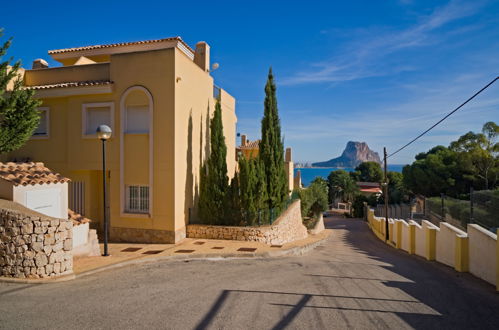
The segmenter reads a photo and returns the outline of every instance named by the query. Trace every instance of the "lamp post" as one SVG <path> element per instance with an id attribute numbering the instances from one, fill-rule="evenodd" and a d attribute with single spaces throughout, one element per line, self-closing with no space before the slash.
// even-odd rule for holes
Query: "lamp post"
<path id="1" fill-rule="evenodd" d="M 96 129 L 97 136 L 102 142 L 102 160 L 103 182 L 103 198 L 104 220 L 104 251 L 103 256 L 109 256 L 108 251 L 108 245 L 109 227 L 107 215 L 107 211 L 106 188 L 106 148 L 105 144 L 107 140 L 111 137 L 112 131 L 110 127 L 106 125 L 101 125 Z"/>

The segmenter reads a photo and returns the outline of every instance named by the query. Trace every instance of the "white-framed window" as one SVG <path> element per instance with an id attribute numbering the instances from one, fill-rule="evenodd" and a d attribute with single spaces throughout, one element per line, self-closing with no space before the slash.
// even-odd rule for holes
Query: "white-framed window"
<path id="1" fill-rule="evenodd" d="M 126 108 L 126 126 L 125 133 L 140 134 L 145 133 L 149 133 L 149 106 L 147 105 L 142 106 L 132 105 L 128 105 Z"/>
<path id="2" fill-rule="evenodd" d="M 104 102 L 102 103 L 87 103 L 82 105 L 82 135 L 85 137 L 95 137 L 97 128 L 101 125 L 107 125 L 114 131 L 114 102 Z"/>
<path id="3" fill-rule="evenodd" d="M 132 213 L 145 214 L 149 213 L 149 187 L 144 185 L 125 185 L 125 213 Z"/>
<path id="4" fill-rule="evenodd" d="M 37 127 L 33 133 L 33 137 L 36 138 L 48 138 L 49 136 L 49 128 L 50 124 L 49 119 L 49 108 L 47 107 L 39 107 L 38 110 L 40 115 L 40 119 L 38 127 Z"/>

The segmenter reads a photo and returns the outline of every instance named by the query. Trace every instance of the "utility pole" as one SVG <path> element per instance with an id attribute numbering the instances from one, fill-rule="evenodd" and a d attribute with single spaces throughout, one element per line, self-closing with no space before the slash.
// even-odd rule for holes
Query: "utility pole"
<path id="1" fill-rule="evenodd" d="M 384 152 L 384 180 L 383 184 L 384 190 L 385 213 L 385 240 L 388 241 L 389 239 L 389 234 L 388 213 L 388 189 L 387 168 L 387 153 L 386 148 L 385 146 L 383 150 Z"/>

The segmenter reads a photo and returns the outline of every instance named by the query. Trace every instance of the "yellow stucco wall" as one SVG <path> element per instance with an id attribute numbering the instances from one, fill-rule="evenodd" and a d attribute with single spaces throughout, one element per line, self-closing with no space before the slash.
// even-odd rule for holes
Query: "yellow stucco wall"
<path id="1" fill-rule="evenodd" d="M 85 181 L 85 214 L 94 220 L 101 221 L 103 212 L 102 203 L 101 142 L 93 137 L 85 136 L 82 132 L 82 105 L 88 103 L 111 102 L 114 106 L 114 116 L 113 135 L 107 143 L 107 160 L 111 227 L 116 228 L 154 230 L 173 232 L 185 230 L 190 208 L 194 206 L 200 165 L 205 158 L 208 118 L 213 113 L 214 105 L 212 77 L 176 48 L 110 55 L 110 63 L 27 71 L 28 83 L 32 85 L 106 78 L 113 82 L 112 89 L 104 94 L 60 96 L 56 95 L 42 99 L 44 107 L 49 107 L 49 138 L 31 139 L 21 150 L 0 157 L 1 161 L 30 159 L 44 162 L 46 166 L 76 181 Z M 152 96 L 152 132 L 144 134 L 124 134 L 121 140 L 123 104 L 143 104 L 148 99 L 147 92 Z M 153 182 L 150 188 L 152 199 L 152 208 L 149 215 L 130 215 L 124 213 L 122 184 L 148 184 L 151 177 Z M 235 166 L 236 115 L 234 98 L 222 90 L 221 96 L 222 114 L 228 152 L 227 156 L 229 177 L 234 174 Z M 128 93 L 126 100 L 121 100 L 130 88 L 143 89 Z M 182 239 L 185 233 L 179 232 L 175 235 L 175 240 Z M 123 166 L 121 162 L 120 150 L 123 150 Z"/>
<path id="2" fill-rule="evenodd" d="M 175 230 L 183 229 L 189 220 L 189 212 L 194 217 L 194 210 L 188 211 L 194 208 L 198 195 L 200 166 L 205 159 L 209 146 L 206 141 L 209 137 L 209 120 L 213 114 L 216 101 L 213 97 L 213 78 L 199 67 L 192 65 L 192 61 L 183 53 L 176 49 L 175 56 L 175 129 L 175 191 L 180 193 L 175 194 Z M 221 97 L 222 117 L 227 148 L 227 165 L 229 177 L 233 176 L 235 169 L 235 126 L 236 122 L 235 109 L 235 99 L 222 90 Z"/>

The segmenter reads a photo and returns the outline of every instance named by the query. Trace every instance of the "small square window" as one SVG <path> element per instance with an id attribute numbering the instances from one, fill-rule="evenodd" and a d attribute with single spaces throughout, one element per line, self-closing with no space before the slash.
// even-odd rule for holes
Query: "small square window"
<path id="1" fill-rule="evenodd" d="M 40 119 L 38 127 L 37 127 L 33 133 L 33 137 L 48 137 L 49 135 L 49 108 L 38 108 L 39 113 L 40 115 Z"/>
<path id="2" fill-rule="evenodd" d="M 144 214 L 149 213 L 149 187 L 147 186 L 131 185 L 127 185 L 125 188 L 126 193 L 125 204 L 125 212 L 129 213 Z"/>
<path id="3" fill-rule="evenodd" d="M 114 118 L 114 103 L 92 103 L 90 104 L 84 104 L 82 111 L 82 131 L 83 135 L 91 137 L 95 136 L 97 128 L 101 125 L 107 125 L 113 130 Z"/>

